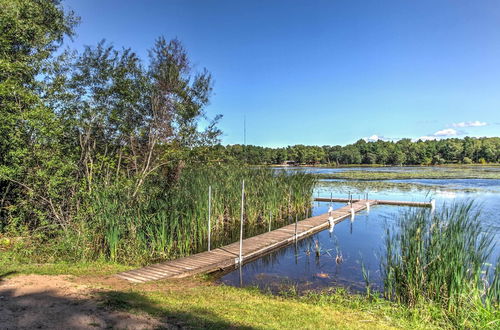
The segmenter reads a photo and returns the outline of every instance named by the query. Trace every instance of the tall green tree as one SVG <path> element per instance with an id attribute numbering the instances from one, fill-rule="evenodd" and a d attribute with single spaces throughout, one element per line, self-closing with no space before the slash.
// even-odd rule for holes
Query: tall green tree
<path id="1" fill-rule="evenodd" d="M 59 190 L 64 183 L 66 173 L 72 169 L 61 162 L 64 151 L 60 146 L 63 132 L 58 119 L 53 111 L 45 106 L 40 96 L 40 84 L 37 77 L 44 74 L 54 52 L 59 47 L 66 36 L 72 36 L 74 27 L 79 19 L 71 12 L 65 12 L 58 1 L 34 0 L 0 0 L 0 178 L 0 215 L 3 227 L 6 223 L 6 217 L 10 214 L 15 214 L 19 217 L 28 217 L 36 215 L 33 219 L 51 218 L 63 225 L 65 214 L 56 208 Z M 16 202 L 19 196 L 25 196 L 24 205 Z M 40 209 L 33 205 L 44 205 Z"/>

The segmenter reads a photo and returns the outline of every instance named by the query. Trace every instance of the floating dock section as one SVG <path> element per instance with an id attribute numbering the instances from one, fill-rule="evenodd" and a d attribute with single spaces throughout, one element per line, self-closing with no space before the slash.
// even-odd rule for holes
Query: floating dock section
<path id="1" fill-rule="evenodd" d="M 267 254 L 272 251 L 323 230 L 352 216 L 356 213 L 376 205 L 394 205 L 418 207 L 432 207 L 433 203 L 368 200 L 333 198 L 316 198 L 315 201 L 324 202 L 340 202 L 349 204 L 343 207 L 321 215 L 308 218 L 272 231 L 242 240 L 242 260 L 240 260 L 240 242 L 236 242 L 229 245 L 186 257 L 116 274 L 119 278 L 136 283 L 140 283 L 171 278 L 179 278 L 218 271 L 234 267 Z"/>
<path id="2" fill-rule="evenodd" d="M 387 205 L 398 206 L 421 207 L 427 207 L 431 208 L 434 202 L 422 202 L 402 201 L 380 200 L 369 200 L 369 202 L 374 203 L 371 205 Z M 361 202 L 366 202 L 366 200 L 359 199 L 337 198 L 315 198 L 314 201 L 323 202 L 335 202 L 346 203 L 350 202 L 354 203 Z"/>

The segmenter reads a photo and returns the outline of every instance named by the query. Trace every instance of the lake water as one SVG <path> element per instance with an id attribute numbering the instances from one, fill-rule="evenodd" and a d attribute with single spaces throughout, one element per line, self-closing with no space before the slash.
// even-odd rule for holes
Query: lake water
<path id="1" fill-rule="evenodd" d="M 293 284 L 300 291 L 336 286 L 342 286 L 354 291 L 364 291 L 364 279 L 362 273 L 362 263 L 369 272 L 369 280 L 376 289 L 382 289 L 382 280 L 379 265 L 380 258 L 384 251 L 384 239 L 387 228 L 395 224 L 399 213 L 406 211 L 407 207 L 387 206 L 374 206 L 368 214 L 366 211 L 356 214 L 353 222 L 347 219 L 336 225 L 333 232 L 326 230 L 244 265 L 239 269 L 219 276 L 218 281 L 229 285 L 240 286 L 254 286 L 276 292 Z M 370 199 L 380 199 L 410 201 L 428 201 L 435 198 L 438 209 L 444 204 L 472 200 L 481 205 L 481 219 L 486 229 L 495 233 L 495 241 L 500 244 L 500 180 L 470 179 L 450 179 L 444 180 L 422 179 L 384 181 L 387 185 L 376 182 L 368 189 L 360 188 L 359 182 L 338 182 L 338 180 L 324 180 L 319 183 L 314 192 L 314 197 L 347 197 L 348 192 L 354 193 L 354 198 L 368 190 Z M 313 216 L 328 212 L 329 203 L 315 203 L 313 207 Z M 331 173 L 315 171 L 367 170 L 363 168 L 327 169 L 323 168 L 308 168 L 307 170 L 316 173 Z M 492 261 L 500 254 L 500 246 L 496 247 Z M 334 208 L 341 208 L 345 204 L 333 203 Z M 337 256 L 342 256 L 343 263 L 336 263 Z M 319 255 L 315 252 L 319 246 Z M 397 170 L 406 170 L 404 167 Z"/>

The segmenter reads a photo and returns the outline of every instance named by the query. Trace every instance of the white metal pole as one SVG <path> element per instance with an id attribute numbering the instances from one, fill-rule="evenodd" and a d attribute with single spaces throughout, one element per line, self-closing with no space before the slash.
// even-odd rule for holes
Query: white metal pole
<path id="1" fill-rule="evenodd" d="M 240 239 L 239 258 L 239 263 L 241 264 L 243 259 L 242 258 L 242 249 L 243 231 L 244 211 L 244 206 L 245 186 L 245 182 L 243 179 L 242 184 L 242 193 L 241 206 L 240 225 Z"/>
<path id="2" fill-rule="evenodd" d="M 271 231 L 272 221 L 272 211 L 270 211 L 269 214 L 269 226 L 268 230 L 269 232 Z"/>
<path id="3" fill-rule="evenodd" d="M 208 251 L 212 250 L 211 249 L 211 186 L 209 186 L 208 199 Z"/>

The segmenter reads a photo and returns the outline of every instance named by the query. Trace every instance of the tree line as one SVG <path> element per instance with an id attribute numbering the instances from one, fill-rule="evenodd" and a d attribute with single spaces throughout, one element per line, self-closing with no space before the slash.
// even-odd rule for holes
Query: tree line
<path id="1" fill-rule="evenodd" d="M 212 158 L 223 160 L 236 160 L 256 165 L 265 164 L 282 164 L 286 163 L 305 164 L 323 164 L 340 165 L 363 164 L 398 165 L 428 165 L 451 164 L 473 164 L 500 163 L 500 138 L 496 137 L 488 138 L 480 138 L 466 137 L 462 139 L 456 138 L 438 140 L 414 141 L 407 139 L 402 139 L 396 142 L 386 141 L 367 142 L 362 139 L 353 144 L 344 146 L 336 145 L 313 146 L 297 145 L 280 148 L 272 148 L 250 145 L 242 145 L 238 144 L 224 146 L 219 144 L 211 148 Z"/>

